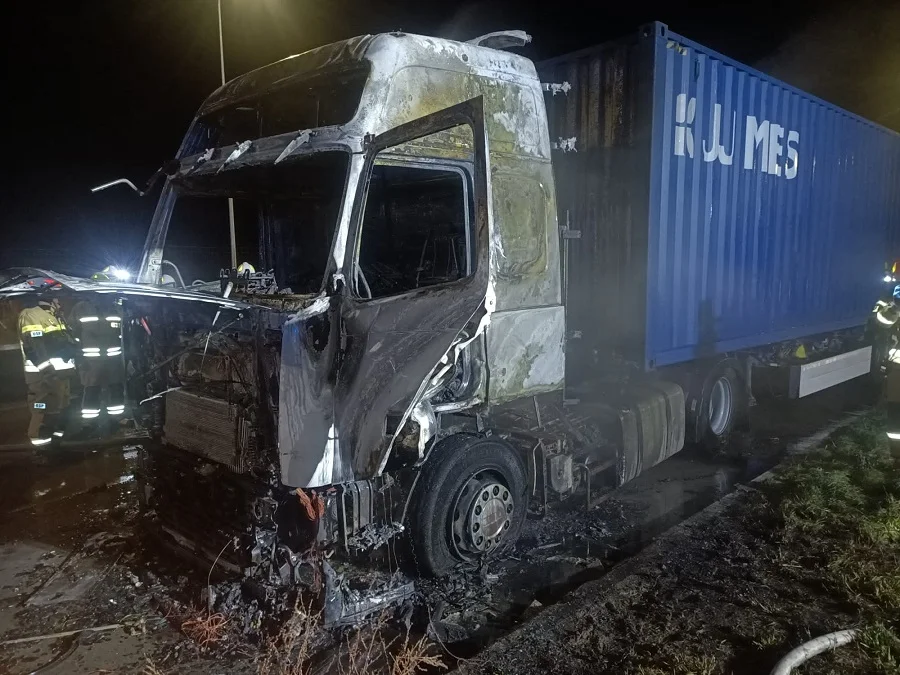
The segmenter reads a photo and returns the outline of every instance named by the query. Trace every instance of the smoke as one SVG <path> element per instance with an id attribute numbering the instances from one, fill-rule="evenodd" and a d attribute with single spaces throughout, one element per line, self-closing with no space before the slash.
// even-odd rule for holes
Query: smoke
<path id="1" fill-rule="evenodd" d="M 519 25 L 511 26 L 506 23 L 506 16 L 509 12 L 502 6 L 487 2 L 473 2 L 460 6 L 451 17 L 440 25 L 435 34 L 441 37 L 460 40 L 468 40 L 483 34 L 512 27 L 519 29 Z"/>
<path id="2" fill-rule="evenodd" d="M 879 2 L 873 0 L 830 7 L 809 21 L 805 27 L 788 39 L 771 55 L 757 64 L 759 69 L 828 101 L 892 129 L 900 132 L 900 19 L 900 2 Z"/>

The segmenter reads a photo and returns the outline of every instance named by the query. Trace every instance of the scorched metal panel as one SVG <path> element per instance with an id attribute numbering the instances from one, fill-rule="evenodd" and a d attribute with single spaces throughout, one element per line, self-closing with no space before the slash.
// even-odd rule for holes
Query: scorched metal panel
<path id="1" fill-rule="evenodd" d="M 575 152 L 554 152 L 553 161 L 560 222 L 579 237 L 563 239 L 564 297 L 569 338 L 566 350 L 567 377 L 572 381 L 619 359 L 642 363 L 644 358 L 645 307 L 652 114 L 652 78 L 653 66 L 652 37 L 633 35 L 624 39 L 542 63 L 538 67 L 542 82 L 569 83 L 569 93 L 547 94 L 548 119 L 551 139 L 574 139 Z"/>
<path id="2" fill-rule="evenodd" d="M 645 365 L 651 367 L 687 361 L 703 355 L 746 348 L 864 324 L 878 293 L 883 266 L 900 228 L 900 135 L 766 76 L 677 35 L 657 23 L 654 41 L 654 104 L 651 167 Z"/>

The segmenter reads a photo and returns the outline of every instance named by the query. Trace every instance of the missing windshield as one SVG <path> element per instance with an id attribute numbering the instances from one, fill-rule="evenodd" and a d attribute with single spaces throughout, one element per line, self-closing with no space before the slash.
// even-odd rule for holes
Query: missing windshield
<path id="1" fill-rule="evenodd" d="M 231 266 L 228 197 L 234 198 L 235 227 L 238 263 L 248 263 L 257 271 L 275 270 L 275 286 L 270 292 L 297 294 L 312 294 L 320 292 L 344 192 L 349 160 L 348 153 L 334 151 L 314 154 L 292 162 L 251 166 L 217 174 L 184 179 L 176 186 L 177 198 L 166 237 L 162 283 L 213 291 L 218 287 L 221 271 Z"/>
<path id="2" fill-rule="evenodd" d="M 299 130 L 344 124 L 350 121 L 356 113 L 370 69 L 365 65 L 348 70 L 324 72 L 277 86 L 260 95 L 212 112 L 200 118 L 198 125 L 208 147 L 210 143 L 221 146 Z"/>

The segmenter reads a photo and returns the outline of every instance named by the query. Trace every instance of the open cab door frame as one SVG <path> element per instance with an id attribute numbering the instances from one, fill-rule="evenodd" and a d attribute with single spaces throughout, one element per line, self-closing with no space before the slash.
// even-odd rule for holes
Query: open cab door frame
<path id="1" fill-rule="evenodd" d="M 295 487 L 314 487 L 371 478 L 383 472 L 395 439 L 413 417 L 419 425 L 419 453 L 435 431 L 429 423 L 430 406 L 424 396 L 440 372 L 452 367 L 461 348 L 485 332 L 495 303 L 491 273 L 490 244 L 492 231 L 489 151 L 481 96 L 401 125 L 371 139 L 366 146 L 365 166 L 354 201 L 346 255 L 330 296 L 321 298 L 287 322 L 283 331 L 279 410 L 279 451 L 283 484 Z M 377 155 L 387 149 L 462 125 L 470 127 L 473 140 L 471 237 L 473 253 L 471 273 L 462 279 L 372 299 L 362 298 L 354 290 L 361 227 L 370 180 Z M 388 415 L 397 420 L 388 431 Z"/>

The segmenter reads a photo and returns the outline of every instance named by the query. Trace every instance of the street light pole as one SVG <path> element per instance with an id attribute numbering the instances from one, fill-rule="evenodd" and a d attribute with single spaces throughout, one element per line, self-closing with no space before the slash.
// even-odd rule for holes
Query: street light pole
<path id="1" fill-rule="evenodd" d="M 228 198 L 229 227 L 231 256 L 231 264 L 232 268 L 236 269 L 238 264 L 237 261 L 236 236 L 234 210 L 234 203 L 232 198 Z M 222 19 L 222 0 L 217 0 L 218 18 L 218 30 L 220 57 L 221 82 L 223 86 L 226 84 L 225 70 Z"/>

